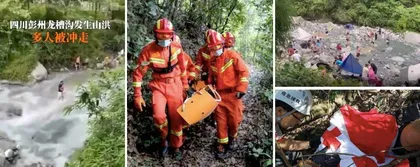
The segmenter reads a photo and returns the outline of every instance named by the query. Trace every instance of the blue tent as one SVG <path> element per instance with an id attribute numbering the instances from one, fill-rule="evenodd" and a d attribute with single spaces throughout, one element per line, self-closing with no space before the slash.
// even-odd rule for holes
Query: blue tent
<path id="1" fill-rule="evenodd" d="M 353 30 L 354 28 L 355 27 L 351 24 L 347 24 L 343 26 L 345 27 L 345 29 Z"/>
<path id="2" fill-rule="evenodd" d="M 341 65 L 341 69 L 354 74 L 362 75 L 363 69 L 362 65 L 358 62 L 358 60 L 350 53 Z"/>

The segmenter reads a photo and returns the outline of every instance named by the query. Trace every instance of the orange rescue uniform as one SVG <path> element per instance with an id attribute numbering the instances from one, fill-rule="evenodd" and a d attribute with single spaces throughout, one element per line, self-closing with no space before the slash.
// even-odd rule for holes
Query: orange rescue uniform
<path id="1" fill-rule="evenodd" d="M 237 137 L 238 128 L 243 117 L 243 113 L 244 107 L 241 100 L 236 97 L 237 93 L 240 92 L 246 93 L 248 86 L 249 71 L 245 63 L 241 57 L 240 54 L 232 50 L 225 49 L 222 55 L 218 56 L 213 56 L 210 61 L 210 68 L 211 68 L 208 79 L 208 83 L 215 85 L 216 89 L 219 93 L 222 99 L 215 111 L 215 119 L 217 123 L 217 130 L 218 142 L 221 144 L 226 144 L 229 140 L 228 136 L 235 138 Z"/>
<path id="2" fill-rule="evenodd" d="M 139 56 L 138 63 L 138 67 L 135 69 L 133 77 L 134 97 L 141 97 L 141 86 L 143 78 L 149 68 L 153 70 L 152 76 L 153 80 L 149 82 L 149 86 L 152 92 L 153 119 L 156 126 L 159 130 L 164 144 L 168 134 L 168 124 L 167 117 L 165 110 L 166 105 L 168 105 L 168 110 L 170 121 L 171 133 L 169 140 L 172 147 L 177 148 L 181 147 L 182 143 L 182 128 L 184 121 L 181 116 L 177 112 L 177 108 L 183 104 L 183 94 L 184 88 L 188 88 L 187 78 L 185 75 L 181 76 L 185 71 L 183 52 L 182 48 L 178 43 L 173 42 L 167 47 L 161 47 L 154 41 L 144 47 Z M 172 71 L 161 72 L 169 69 L 168 65 L 173 67 Z"/>
<path id="3" fill-rule="evenodd" d="M 212 57 L 209 50 L 208 51 L 207 45 L 205 45 L 199 49 L 197 54 L 196 61 L 196 68 L 198 73 L 200 74 L 199 70 L 200 72 L 201 70 L 201 74 L 204 73 L 208 73 L 209 71 L 209 62 L 211 57 Z"/>

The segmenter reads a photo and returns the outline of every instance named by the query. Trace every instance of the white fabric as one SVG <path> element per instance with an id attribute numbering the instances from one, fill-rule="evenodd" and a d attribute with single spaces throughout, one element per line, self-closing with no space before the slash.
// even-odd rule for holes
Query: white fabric
<path id="1" fill-rule="evenodd" d="M 301 28 L 298 28 L 292 32 L 292 37 L 295 39 L 303 41 L 307 41 L 312 38 L 312 35 L 307 32 Z"/>
<path id="2" fill-rule="evenodd" d="M 60 99 L 64 98 L 64 93 L 62 92 L 58 92 L 58 98 Z"/>
<path id="3" fill-rule="evenodd" d="M 337 111 L 333 116 L 330 121 L 330 127 L 326 130 L 330 131 L 336 127 L 340 130 L 341 133 L 342 134 L 335 138 L 341 143 L 340 147 L 338 147 L 336 151 L 331 147 L 326 150 L 326 153 L 345 153 L 351 154 L 357 156 L 362 156 L 366 155 L 351 142 L 345 125 L 343 116 L 341 112 L 342 111 Z M 347 155 L 342 155 L 340 154 L 340 166 L 347 167 L 347 166 L 352 167 L 357 167 L 354 163 L 352 159 L 353 156 Z M 386 158 L 384 163 L 380 164 L 378 164 L 378 162 L 374 156 L 365 156 L 373 160 L 379 166 L 386 165 L 393 161 L 395 159 L 393 158 Z M 317 152 L 324 149 L 326 146 L 322 144 L 324 139 L 321 136 L 321 143 L 317 149 L 316 153 Z M 395 141 L 396 137 L 394 140 L 394 144 L 396 142 Z"/>
<path id="4" fill-rule="evenodd" d="M 301 61 L 301 55 L 296 53 L 292 55 L 294 61 L 299 62 Z"/>

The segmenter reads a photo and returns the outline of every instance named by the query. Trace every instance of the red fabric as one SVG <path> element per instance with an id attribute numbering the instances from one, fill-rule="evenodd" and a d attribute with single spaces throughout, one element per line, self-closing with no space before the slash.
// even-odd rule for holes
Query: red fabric
<path id="1" fill-rule="evenodd" d="M 378 165 L 371 159 L 367 157 L 353 157 L 352 159 L 354 163 L 357 167 L 377 167 Z"/>
<path id="2" fill-rule="evenodd" d="M 410 167 L 410 164 L 408 159 L 404 159 L 404 160 L 395 166 L 396 167 Z"/>
<path id="3" fill-rule="evenodd" d="M 294 53 L 294 49 L 293 48 L 289 48 L 288 51 L 289 56 L 293 55 Z"/>
<path id="4" fill-rule="evenodd" d="M 322 136 L 323 140 L 323 145 L 324 145 L 329 148 L 331 147 L 332 148 L 335 150 L 339 147 L 340 147 L 341 143 L 335 138 L 342 134 L 341 133 L 340 131 L 336 126 L 334 129 L 330 131 L 326 130 Z"/>
<path id="5" fill-rule="evenodd" d="M 368 155 L 373 154 L 379 163 L 383 163 L 385 159 L 385 154 L 378 154 L 378 152 L 391 148 L 393 140 L 397 134 L 398 127 L 395 118 L 391 115 L 378 113 L 376 109 L 372 109 L 371 111 L 367 112 L 360 112 L 352 107 L 348 105 L 344 105 L 340 110 L 343 116 L 345 123 L 346 128 L 350 139 L 354 145 L 358 147 L 361 151 Z"/>
<path id="6" fill-rule="evenodd" d="M 337 50 L 341 51 L 342 49 L 341 45 L 339 43 L 337 46 Z"/>

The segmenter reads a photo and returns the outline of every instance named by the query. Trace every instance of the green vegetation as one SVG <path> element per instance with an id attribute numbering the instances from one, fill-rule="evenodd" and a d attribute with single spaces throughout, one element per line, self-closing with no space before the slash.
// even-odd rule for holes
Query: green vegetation
<path id="1" fill-rule="evenodd" d="M 113 10 L 104 11 L 94 10 L 87 11 L 81 8 L 82 4 L 78 1 L 61 0 L 55 1 L 44 1 L 47 3 L 34 3 L 34 1 L 24 0 L 3 0 L 0 5 L 0 79 L 15 80 L 25 80 L 31 71 L 36 66 L 36 59 L 48 69 L 58 69 L 62 67 L 72 67 L 77 56 L 80 56 L 82 61 L 87 58 L 91 59 L 91 64 L 95 64 L 97 57 L 101 62 L 104 56 L 108 56 L 124 48 L 124 35 L 125 31 L 124 24 L 125 15 L 124 8 L 124 0 L 108 0 L 100 4 L 106 4 L 115 3 L 120 5 L 113 7 Z M 111 30 L 83 30 L 79 29 L 75 30 L 41 30 L 33 29 L 29 30 L 17 29 L 10 29 L 10 21 L 22 21 L 25 20 L 55 20 L 111 20 Z M 78 43 L 70 43 L 58 44 L 46 42 L 33 43 L 32 35 L 36 32 L 42 32 L 44 41 L 48 31 L 54 40 L 55 32 L 78 33 L 84 32 L 88 34 L 88 44 Z M 35 63 L 29 62 L 22 63 L 25 61 L 33 61 Z M 91 0 L 91 3 L 100 2 Z"/>
<path id="2" fill-rule="evenodd" d="M 413 31 L 420 32 L 420 1 L 402 0 L 362 0 L 364 1 L 356 0 L 294 0 L 294 9 L 297 15 L 312 19 L 321 18 L 327 18 L 331 19 L 335 22 L 344 24 L 347 23 L 353 23 L 373 27 L 379 26 L 392 28 L 397 31 L 404 31 L 408 30 Z"/>
<path id="3" fill-rule="evenodd" d="M 143 85 L 143 96 L 146 102 L 146 111 L 141 113 L 134 108 L 133 101 L 133 90 L 131 84 L 132 74 L 134 69 L 137 65 L 137 57 L 142 48 L 148 43 L 154 40 L 153 33 L 153 27 L 158 19 L 166 17 L 172 22 L 177 35 L 180 37 L 184 50 L 194 60 L 199 48 L 205 44 L 205 31 L 210 28 L 222 33 L 226 31 L 232 32 L 236 38 L 236 44 L 234 49 L 238 51 L 249 65 L 251 72 L 260 71 L 264 71 L 257 80 L 262 82 L 258 82 L 250 83 L 259 86 L 254 92 L 259 96 L 254 98 L 262 101 L 254 102 L 262 106 L 261 107 L 271 106 L 272 90 L 272 44 L 273 40 L 272 17 L 272 0 L 225 0 L 203 1 L 174 1 L 170 0 L 150 1 L 140 1 L 128 0 L 128 52 L 128 95 L 127 99 L 128 107 L 128 153 L 129 159 L 129 163 L 144 165 L 166 165 L 156 162 L 153 158 L 143 155 L 144 152 L 148 153 L 153 152 L 152 146 L 159 145 L 159 139 L 157 134 L 153 133 L 154 128 L 151 116 L 151 93 L 147 85 L 150 80 L 150 70 L 148 75 L 144 78 Z M 254 147 L 245 151 L 253 157 L 251 161 L 256 161 L 259 166 L 267 165 L 272 163 L 270 159 L 267 155 L 271 155 L 272 149 L 271 142 L 263 142 L 263 140 L 272 141 L 272 135 L 261 135 L 258 131 L 258 137 L 251 137 L 254 143 Z M 211 124 L 204 121 L 190 130 L 196 134 L 203 132 Z M 213 162 L 213 157 L 207 157 L 200 162 Z M 271 118 L 264 116 L 264 124 L 270 124 Z M 191 151 L 199 152 L 202 148 L 190 148 Z M 182 162 L 197 161 L 195 157 Z M 192 166 L 200 166 L 200 164 L 192 164 Z M 223 165 L 230 164 L 219 162 Z M 209 142 L 215 141 L 209 138 Z M 141 130 L 139 129 L 147 129 L 147 131 Z"/>
<path id="4" fill-rule="evenodd" d="M 121 67 L 120 68 L 105 72 L 102 72 L 99 79 L 89 82 L 88 85 L 79 87 L 80 95 L 78 101 L 73 105 L 66 109 L 67 114 L 76 109 L 82 109 L 86 108 L 90 117 L 89 123 L 90 129 L 90 135 L 86 142 L 84 147 L 73 155 L 72 160 L 67 165 L 68 167 L 91 166 L 124 166 L 125 162 L 125 96 L 125 86 L 124 82 L 125 76 L 125 68 Z"/>
<path id="5" fill-rule="evenodd" d="M 0 68 L 4 70 L 0 72 L 0 79 L 7 79 L 13 81 L 23 81 L 25 82 L 29 80 L 28 76 L 36 66 L 37 64 L 37 57 L 32 54 L 34 53 L 30 53 L 25 56 L 18 57 L 9 63 L 4 66 L 4 68 Z"/>
<path id="6" fill-rule="evenodd" d="M 276 66 L 276 86 L 362 86 L 360 81 L 349 79 L 345 80 L 341 79 L 337 80 L 329 77 L 330 76 L 324 76 L 320 70 L 316 69 L 312 69 L 306 68 L 302 63 L 288 62 L 284 64 Z M 279 64 L 278 60 L 276 63 Z"/>
<path id="7" fill-rule="evenodd" d="M 287 0 L 277 0 L 275 4 L 276 10 L 275 9 L 276 21 L 275 30 L 276 46 L 284 46 L 286 45 L 289 38 L 290 33 L 289 32 L 292 27 L 292 20 L 290 16 L 291 16 L 293 11 L 292 12 L 291 2 Z M 277 52 L 280 48 L 276 48 Z"/>

